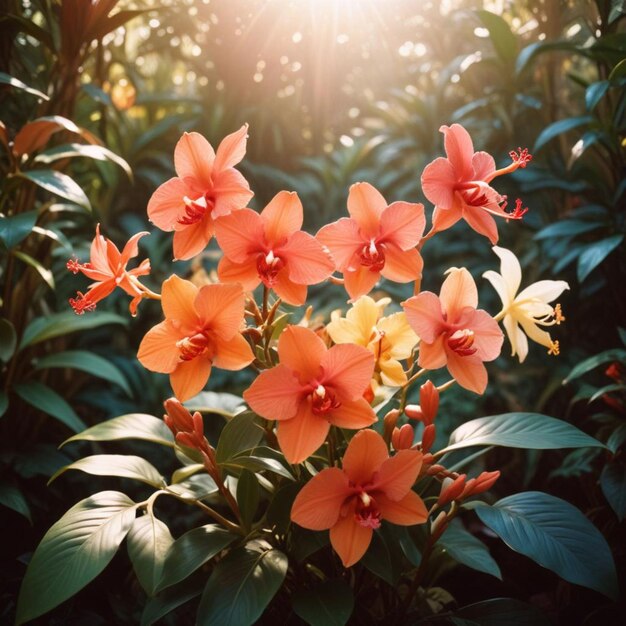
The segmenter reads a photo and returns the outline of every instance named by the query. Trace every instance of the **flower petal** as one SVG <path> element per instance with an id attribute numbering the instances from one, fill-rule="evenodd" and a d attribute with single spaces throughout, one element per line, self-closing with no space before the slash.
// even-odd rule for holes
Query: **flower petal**
<path id="1" fill-rule="evenodd" d="M 285 365 L 297 375 L 302 383 L 309 382 L 320 375 L 322 360 L 327 351 L 325 344 L 317 334 L 308 328 L 292 325 L 288 325 L 280 335 L 278 342 L 278 351 L 280 363 Z"/>
<path id="2" fill-rule="evenodd" d="M 433 343 L 427 343 L 422 340 L 419 351 L 418 364 L 420 367 L 430 370 L 436 370 L 446 365 L 448 357 L 444 346 L 444 335 L 439 335 Z"/>
<path id="3" fill-rule="evenodd" d="M 289 278 L 289 268 L 284 266 L 278 273 L 276 277 L 275 282 L 272 288 L 279 297 L 285 302 L 294 306 L 300 306 L 306 302 L 307 292 L 307 286 L 293 281 Z"/>
<path id="4" fill-rule="evenodd" d="M 343 469 L 353 483 L 357 485 L 365 485 L 371 482 L 376 472 L 378 472 L 381 466 L 389 457 L 387 446 L 384 441 L 381 435 L 373 430 L 368 429 L 357 432 L 350 441 L 343 458 Z"/>
<path id="5" fill-rule="evenodd" d="M 389 241 L 402 250 L 407 250 L 416 246 L 419 242 L 423 234 L 426 222 L 423 204 L 416 204 L 405 202 L 394 202 L 383 210 L 380 221 L 380 230 L 379 241 L 384 242 Z"/>
<path id="6" fill-rule="evenodd" d="M 424 291 L 417 295 L 410 298 L 402 303 L 408 323 L 422 341 L 428 343 L 433 343 L 438 336 L 444 331 L 444 320 L 440 298 L 432 292 Z"/>
<path id="7" fill-rule="evenodd" d="M 201 221 L 184 227 L 174 233 L 173 242 L 173 246 L 174 260 L 188 260 L 202 252 L 212 238 L 214 230 L 214 223 L 208 211 L 204 216 Z"/>
<path id="8" fill-rule="evenodd" d="M 176 342 L 183 338 L 184 335 L 173 325 L 171 321 L 167 320 L 158 324 L 149 330 L 143 338 L 140 344 L 138 351 L 137 358 L 145 368 L 151 371 L 163 373 L 171 373 L 176 368 L 180 361 L 179 356 L 179 351 L 176 347 Z"/>
<path id="9" fill-rule="evenodd" d="M 427 199 L 437 207 L 445 210 L 449 210 L 453 208 L 455 202 L 454 189 L 457 180 L 453 166 L 447 158 L 439 157 L 425 167 L 421 177 L 421 183 L 423 192 Z"/>
<path id="10" fill-rule="evenodd" d="M 330 412 L 327 416 L 328 421 L 332 424 L 341 428 L 356 430 L 370 426 L 377 421 L 377 417 L 369 403 L 362 397 L 356 400 L 341 399 L 341 405 L 339 408 Z"/>
<path id="11" fill-rule="evenodd" d="M 249 388 L 243 394 L 243 398 L 254 412 L 269 420 L 283 420 L 292 418 L 296 415 L 302 394 L 301 386 L 291 370 L 285 364 L 281 364 L 260 373 Z"/>
<path id="12" fill-rule="evenodd" d="M 377 325 L 379 331 L 384 332 L 385 342 L 390 344 L 390 348 L 386 351 L 394 359 L 404 359 L 409 357 L 413 349 L 418 341 L 418 337 L 409 324 L 405 313 L 398 312 L 381 319 Z"/>
<path id="13" fill-rule="evenodd" d="M 450 126 L 441 126 L 439 130 L 444 134 L 444 143 L 447 156 L 454 169 L 458 180 L 471 180 L 473 173 L 472 159 L 474 154 L 474 150 L 472 140 L 467 130 L 459 124 L 453 124 Z"/>
<path id="14" fill-rule="evenodd" d="M 224 137 L 217 149 L 214 165 L 214 169 L 219 172 L 228 168 L 232 168 L 244 158 L 246 150 L 248 133 L 248 124 L 244 124 L 240 129 Z"/>
<path id="15" fill-rule="evenodd" d="M 407 382 L 407 376 L 400 362 L 394 359 L 381 357 L 378 361 L 382 381 L 384 385 L 395 387 L 399 387 L 403 385 Z"/>
<path id="16" fill-rule="evenodd" d="M 212 183 L 211 176 L 215 157 L 215 153 L 211 145 L 203 136 L 196 132 L 189 133 L 185 132 L 175 147 L 174 157 L 175 169 L 177 174 L 181 179 L 190 178 L 194 179 L 207 189 L 211 187 Z"/>
<path id="17" fill-rule="evenodd" d="M 447 367 L 450 373 L 459 385 L 480 395 L 484 393 L 488 380 L 487 371 L 481 359 L 476 354 L 465 356 L 460 356 L 451 350 L 447 352 Z"/>
<path id="18" fill-rule="evenodd" d="M 463 211 L 463 217 L 470 227 L 480 234 L 488 238 L 492 245 L 496 244 L 498 240 L 498 236 L 497 225 L 493 216 L 489 213 L 481 208 L 471 207 L 465 207 Z"/>
<path id="19" fill-rule="evenodd" d="M 474 171 L 473 175 L 473 179 L 476 180 L 489 181 L 496 168 L 495 162 L 492 156 L 486 152 L 483 151 L 475 152 L 472 158 L 472 166 Z"/>
<path id="20" fill-rule="evenodd" d="M 383 492 L 386 496 L 392 500 L 397 501 L 404 497 L 414 484 L 420 471 L 422 464 L 422 453 L 415 450 L 400 450 L 392 457 L 383 462 L 374 481 L 375 489 Z"/>
<path id="21" fill-rule="evenodd" d="M 198 294 L 198 288 L 191 282 L 183 279 L 176 275 L 173 275 L 162 283 L 161 303 L 164 314 L 167 319 L 175 320 L 187 327 L 194 328 L 198 323 L 198 313 L 194 306 L 194 301 Z M 184 336 L 184 330 L 180 331 Z"/>
<path id="22" fill-rule="evenodd" d="M 235 263 L 245 263 L 252 255 L 256 256 L 264 251 L 264 231 L 263 220 L 254 210 L 244 208 L 215 220 L 215 232 L 217 241 L 225 256 Z"/>
<path id="23" fill-rule="evenodd" d="M 314 453 L 324 442 L 330 428 L 329 422 L 322 417 L 313 414 L 310 404 L 302 401 L 295 416 L 290 419 L 278 422 L 277 437 L 281 449 L 289 463 L 296 464 L 301 463 Z"/>
<path id="24" fill-rule="evenodd" d="M 476 285 L 470 273 L 466 268 L 453 268 L 448 271 L 448 275 L 441 287 L 440 293 L 440 297 L 442 309 L 447 315 L 448 322 L 453 323 L 456 321 L 466 307 L 476 308 L 478 304 L 478 294 Z"/>
<path id="25" fill-rule="evenodd" d="M 257 265 L 255 259 L 250 256 L 244 263 L 236 263 L 223 256 L 220 260 L 217 270 L 220 282 L 225 283 L 240 283 L 244 291 L 249 292 L 254 290 L 261 282 L 258 274 Z"/>
<path id="26" fill-rule="evenodd" d="M 344 269 L 344 286 L 352 301 L 370 292 L 380 278 L 380 272 L 371 270 L 370 268 L 362 265 L 358 265 L 355 270 L 349 269 Z"/>
<path id="27" fill-rule="evenodd" d="M 216 352 L 212 358 L 213 364 L 216 367 L 232 371 L 237 371 L 242 369 L 251 363 L 254 359 L 254 355 L 248 342 L 241 334 L 236 333 L 230 340 L 221 340 L 216 342 Z"/>
<path id="28" fill-rule="evenodd" d="M 247 181 L 241 173 L 234 169 L 230 168 L 214 174 L 214 184 L 213 191 L 215 202 L 212 212 L 212 218 L 217 218 L 231 213 L 246 206 L 254 194 L 250 189 Z"/>
<path id="29" fill-rule="evenodd" d="M 240 329 L 244 320 L 245 296 L 241 284 L 212 284 L 201 287 L 195 299 L 194 305 L 205 326 L 210 328 L 219 338 L 226 340 L 231 339 Z"/>
<path id="30" fill-rule="evenodd" d="M 468 327 L 474 332 L 474 348 L 476 348 L 476 355 L 483 361 L 491 361 L 499 356 L 504 338 L 497 322 L 485 310 L 475 310 L 467 322 Z"/>
<path id="31" fill-rule="evenodd" d="M 187 186 L 181 178 L 172 178 L 167 181 L 158 187 L 149 200 L 147 209 L 149 220 L 160 229 L 168 232 L 173 230 L 178 226 L 178 221 L 185 213 L 185 208 L 184 197 L 188 195 L 189 191 Z"/>
<path id="32" fill-rule="evenodd" d="M 521 267 L 519 261 L 513 252 L 501 247 L 495 246 L 491 249 L 500 259 L 500 274 L 503 280 L 506 285 L 508 298 L 509 303 L 514 300 L 521 283 L 522 275 Z"/>
<path id="33" fill-rule="evenodd" d="M 449 208 L 443 208 L 436 206 L 433 212 L 432 218 L 433 222 L 432 229 L 436 232 L 441 232 L 449 228 L 458 222 L 463 216 L 462 210 L 458 207 L 452 206 Z"/>
<path id="34" fill-rule="evenodd" d="M 349 214 L 357 223 L 361 231 L 367 238 L 376 237 L 379 233 L 381 216 L 387 204 L 383 196 L 369 183 L 363 182 L 354 184 L 350 187 L 347 204 Z"/>
<path id="35" fill-rule="evenodd" d="M 180 362 L 174 371 L 170 373 L 170 383 L 177 399 L 184 402 L 198 394 L 205 386 L 210 376 L 211 370 L 211 362 L 208 358 L 200 356 L 189 361 L 184 361 Z"/>
<path id="36" fill-rule="evenodd" d="M 376 494 L 376 502 L 381 514 L 382 518 L 394 524 L 405 526 L 409 526 L 424 523 L 428 517 L 428 511 L 421 497 L 411 490 L 406 495 L 399 500 L 395 501 L 382 494 Z"/>
<path id="37" fill-rule="evenodd" d="M 507 309 L 512 303 L 509 297 L 509 288 L 506 280 L 503 276 L 492 270 L 488 270 L 481 275 L 488 280 L 496 291 L 502 302 L 503 309 Z"/>
<path id="38" fill-rule="evenodd" d="M 342 518 L 330 529 L 330 539 L 332 547 L 337 553 L 341 559 L 344 567 L 349 567 L 353 565 L 361 559 L 367 550 L 371 541 L 373 531 L 371 528 L 362 526 L 355 520 L 354 514 L 348 513 L 349 514 Z"/>
<path id="39" fill-rule="evenodd" d="M 348 218 L 342 218 L 337 221 L 327 225 L 320 229 L 316 236 L 318 240 L 329 249 L 335 264 L 337 270 L 342 271 L 349 265 L 355 253 L 364 245 L 365 241 L 360 234 L 358 225 L 355 220 Z"/>
<path id="40" fill-rule="evenodd" d="M 150 234 L 148 231 L 142 231 L 132 236 L 128 241 L 124 247 L 122 251 L 120 260 L 120 264 L 125 268 L 130 259 L 135 257 L 139 254 L 138 245 L 138 241 L 143 237 Z"/>
<path id="41" fill-rule="evenodd" d="M 564 291 L 569 289 L 569 284 L 565 281 L 542 280 L 532 284 L 520 292 L 517 297 L 516 300 L 520 301 L 528 299 L 537 299 L 545 303 L 548 303 L 553 301 L 561 295 Z"/>
<path id="42" fill-rule="evenodd" d="M 512 350 L 511 355 L 512 356 L 518 355 L 519 362 L 522 363 L 525 359 L 528 353 L 528 342 L 526 336 L 523 331 L 519 326 L 517 321 L 513 315 L 509 314 L 503 318 L 503 325 L 507 333 Z"/>
<path id="43" fill-rule="evenodd" d="M 322 356 L 321 363 L 323 370 L 323 376 L 320 382 L 332 386 L 342 397 L 354 400 L 361 398 L 369 384 L 373 375 L 375 357 L 370 351 L 363 347 L 352 344 L 339 344 L 332 347 Z"/>
<path id="44" fill-rule="evenodd" d="M 318 473 L 303 487 L 296 497 L 291 510 L 291 520 L 301 526 L 311 530 L 325 530 L 335 525 L 339 518 L 342 505 L 351 492 L 346 474 L 338 468 L 327 468 Z"/>
<path id="45" fill-rule="evenodd" d="M 285 260 L 288 267 L 290 280 L 296 283 L 310 285 L 319 283 L 327 279 L 334 270 L 334 263 L 324 249 L 321 243 L 311 235 L 302 231 L 298 231 L 292 234 L 285 245 L 279 248 L 278 255 Z"/>
<path id="46" fill-rule="evenodd" d="M 403 251 L 391 243 L 385 245 L 385 264 L 381 271 L 382 275 L 389 280 L 396 282 L 403 283 L 410 282 L 422 278 L 423 260 L 419 252 L 414 248 Z"/>
<path id="47" fill-rule="evenodd" d="M 281 191 L 277 194 L 273 198 L 260 214 L 263 221 L 267 242 L 271 247 L 280 245 L 291 235 L 302 228 L 303 220 L 303 209 L 302 204 L 296 192 Z"/>

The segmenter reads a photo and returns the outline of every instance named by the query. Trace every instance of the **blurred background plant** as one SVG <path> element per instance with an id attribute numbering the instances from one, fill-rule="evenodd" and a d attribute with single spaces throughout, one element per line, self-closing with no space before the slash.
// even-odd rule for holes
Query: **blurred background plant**
<path id="1" fill-rule="evenodd" d="M 2 525 L 21 528 L 20 540 L 2 548 L 5 612 L 11 613 L 25 557 L 67 503 L 58 487 L 47 488 L 43 482 L 69 459 L 56 445 L 71 433 L 108 417 L 131 412 L 161 413 L 160 403 L 169 394 L 166 379 L 143 371 L 134 357 L 139 338 L 160 316 L 158 307 L 145 302 L 137 319 L 128 321 L 125 299 L 112 298 L 97 312 L 76 318 L 66 302 L 83 284 L 66 271 L 65 262 L 73 255 L 84 261 L 97 222 L 118 245 L 147 224 L 145 209 L 153 189 L 173 174 L 173 146 L 184 130 L 201 131 L 214 144 L 245 122 L 250 124 L 249 150 L 242 168 L 256 194 L 252 204 L 259 209 L 280 189 L 296 190 L 304 201 L 306 226 L 312 231 L 343 214 L 350 183 L 372 181 L 389 200 L 422 201 L 419 178 L 424 165 L 443 152 L 439 125 L 460 122 L 470 131 L 477 149 L 489 151 L 500 165 L 508 163 L 508 152 L 522 144 L 535 155 L 531 166 L 514 174 L 499 191 L 531 208 L 523 221 L 503 226 L 500 244 L 513 250 L 522 261 L 527 284 L 543 277 L 566 279 L 572 288 L 562 303 L 568 323 L 558 329 L 563 354 L 555 360 L 535 348 L 522 366 L 512 369 L 497 360 L 489 371 L 495 381 L 486 397 L 446 396 L 438 435 L 444 440 L 457 424 L 473 416 L 525 409 L 566 418 L 609 443 L 610 456 L 582 457 L 572 453 L 492 453 L 489 463 L 502 469 L 501 494 L 532 487 L 559 494 L 589 513 L 606 533 L 624 572 L 624 513 L 608 494 L 626 492 L 621 448 L 626 421 L 619 389 L 589 392 L 561 382 L 588 356 L 620 346 L 618 326 L 626 326 L 626 118 L 626 36 L 620 0 L 421 1 L 403 0 L 143 0 L 0 0 L 0 130 L 2 183 L 0 201 L 1 309 L 0 494 Z M 605 623 L 611 612 L 596 595 L 577 592 L 531 565 L 510 558 L 508 572 L 517 572 L 514 589 L 494 586 L 504 594 L 533 599 L 560 623 Z M 495 255 L 463 224 L 427 243 L 425 289 L 436 289 L 445 268 L 466 264 L 470 249 L 473 275 L 497 266 Z M 157 230 L 141 242 L 152 263 L 154 285 L 162 279 L 171 259 L 171 239 Z M 113 584 L 108 607 L 95 598 L 99 619 L 132 622 L 136 604 Z M 472 586 L 455 585 L 454 570 L 443 578 L 459 603 L 493 596 L 494 579 L 478 576 Z M 177 273 L 203 281 L 216 265 L 217 249 L 199 260 L 175 265 Z M 318 314 L 346 305 L 342 291 L 328 286 L 311 291 Z M 212 388 L 238 392 L 246 378 L 212 377 Z M 88 610 L 88 589 L 66 610 L 76 620 Z M 495 294 L 487 286 L 480 298 L 490 312 L 499 310 Z M 78 474 L 70 484 L 82 495 L 85 486 Z M 518 579 L 521 566 L 531 573 L 526 584 Z M 397 299 L 409 295 L 394 287 Z M 595 410 L 606 396 L 612 401 Z"/>

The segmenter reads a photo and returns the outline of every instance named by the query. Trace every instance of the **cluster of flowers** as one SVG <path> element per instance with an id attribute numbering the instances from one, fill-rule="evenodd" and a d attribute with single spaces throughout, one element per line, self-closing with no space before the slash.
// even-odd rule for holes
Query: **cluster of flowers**
<path id="1" fill-rule="evenodd" d="M 501 262 L 500 271 L 484 273 L 502 300 L 502 309 L 495 317 L 478 307 L 478 291 L 471 275 L 466 268 L 450 268 L 438 294 L 420 290 L 423 263 L 420 251 L 426 241 L 462 219 L 494 245 L 499 240 L 495 216 L 518 220 L 526 211 L 518 199 L 514 211 L 506 212 L 507 200 L 490 185 L 495 178 L 526 166 L 531 158 L 526 149 L 511 153 L 511 165 L 499 170 L 486 152 L 474 152 L 471 138 L 463 126 L 443 126 L 447 158 L 437 158 L 422 174 L 423 193 L 435 206 L 428 234 L 423 204 L 403 202 L 389 204 L 370 183 L 357 183 L 349 189 L 348 216 L 324 227 L 314 236 L 302 231 L 303 207 L 296 193 L 281 191 L 259 214 L 246 206 L 254 194 L 236 166 L 246 154 L 247 126 L 224 138 L 217 151 L 198 133 L 185 133 L 176 146 L 174 157 L 177 176 L 159 186 L 148 204 L 149 219 L 160 229 L 173 232 L 174 259 L 189 259 L 202 252 L 214 236 L 223 254 L 217 269 L 219 282 L 200 286 L 174 275 L 164 281 L 159 295 L 138 281 L 151 270 L 147 259 L 129 271 L 127 262 L 138 255 L 139 232 L 121 251 L 96 231 L 89 262 L 68 261 L 68 270 L 82 273 L 96 282 L 69 302 L 78 315 L 91 310 L 118 286 L 133 297 L 129 309 L 134 316 L 142 298 L 160 299 L 165 319 L 145 334 L 137 358 L 149 370 L 169 374 L 176 399 L 166 401 L 167 422 L 180 444 L 198 449 L 210 475 L 220 478 L 212 447 L 204 437 L 201 414 L 191 415 L 181 404 L 203 390 L 213 367 L 236 371 L 251 365 L 260 372 L 243 396 L 250 408 L 267 421 L 267 440 L 281 450 L 289 464 L 303 463 L 325 445 L 328 464 L 300 490 L 291 512 L 293 522 L 313 530 L 330 529 L 331 543 L 347 568 L 362 557 L 382 519 L 401 525 L 423 524 L 434 510 L 489 489 L 500 472 L 486 472 L 473 479 L 446 470 L 431 452 L 440 393 L 454 383 L 480 395 L 489 381 L 484 363 L 499 357 L 504 337 L 498 322 L 502 321 L 515 356 L 526 359 L 529 338 L 558 355 L 559 346 L 545 329 L 564 320 L 560 307 L 549 305 L 568 287 L 566 282 L 543 280 L 519 291 L 522 276 L 519 262 L 511 251 L 493 246 Z M 344 316 L 336 310 L 327 325 L 311 325 L 309 315 L 279 332 L 279 304 L 305 305 L 308 286 L 325 281 L 344 285 L 352 306 Z M 414 295 L 401 303 L 403 311 L 384 315 L 390 299 L 375 300 L 368 295 L 381 277 L 391 281 L 414 284 Z M 382 435 L 370 428 L 378 419 L 372 406 L 381 388 L 401 389 L 399 405 L 384 416 Z M 418 478 L 426 474 L 442 480 L 441 494 L 430 512 L 412 488 Z M 407 390 L 420 377 L 445 366 L 453 379 L 437 388 L 430 380 L 420 387 L 420 405 L 406 405 Z M 332 427 L 359 431 L 349 439 L 342 459 L 336 458 L 337 445 Z M 441 534 L 449 514 L 443 510 L 433 523 Z M 258 306 L 251 292 L 263 284 L 263 304 Z M 423 422 L 420 442 L 412 422 Z M 397 426 L 404 415 L 409 423 Z"/>

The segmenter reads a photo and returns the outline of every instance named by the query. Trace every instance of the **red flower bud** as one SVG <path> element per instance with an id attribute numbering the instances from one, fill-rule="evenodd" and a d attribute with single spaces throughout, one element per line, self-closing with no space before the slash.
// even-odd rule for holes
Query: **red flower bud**
<path id="1" fill-rule="evenodd" d="M 423 421 L 426 426 L 433 423 L 437 414 L 439 405 L 439 392 L 434 384 L 429 380 L 420 387 L 420 407 L 423 414 Z"/>
<path id="2" fill-rule="evenodd" d="M 404 424 L 401 428 L 394 428 L 392 435 L 392 443 L 395 450 L 410 449 L 413 444 L 415 432 L 412 426 L 408 424 Z"/>
<path id="3" fill-rule="evenodd" d="M 170 398 L 163 403 L 167 414 L 163 417 L 166 424 L 175 436 L 179 432 L 194 432 L 194 422 L 191 413 L 184 407 L 180 401 L 175 398 Z"/>
<path id="4" fill-rule="evenodd" d="M 391 440 L 392 434 L 395 427 L 400 416 L 400 411 L 396 409 L 391 409 L 385 416 L 383 420 L 383 437 L 387 445 Z"/>
<path id="5" fill-rule="evenodd" d="M 424 421 L 424 415 L 420 405 L 408 404 L 405 408 L 405 413 L 408 418 L 419 421 Z"/>
<path id="6" fill-rule="evenodd" d="M 422 437 L 422 452 L 429 452 L 435 440 L 436 434 L 436 430 L 434 424 L 428 424 L 424 429 Z"/>
<path id="7" fill-rule="evenodd" d="M 444 479 L 439 497 L 437 502 L 438 506 L 442 506 L 451 501 L 458 499 L 464 491 L 466 475 L 462 474 L 455 479 L 448 478 Z"/>
<path id="8" fill-rule="evenodd" d="M 476 495 L 490 489 L 500 476 L 500 471 L 495 471 L 491 472 L 482 472 L 477 478 L 468 480 L 459 499 L 464 499 L 468 497 Z"/>

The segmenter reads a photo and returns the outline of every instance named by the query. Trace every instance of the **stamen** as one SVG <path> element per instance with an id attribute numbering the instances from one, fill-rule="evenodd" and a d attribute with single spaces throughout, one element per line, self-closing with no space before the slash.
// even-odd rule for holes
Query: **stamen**
<path id="1" fill-rule="evenodd" d="M 461 356 L 468 356 L 473 354 L 478 350 L 472 347 L 474 342 L 474 332 L 469 329 L 464 329 L 462 330 L 458 330 L 451 335 L 448 339 L 448 346 L 454 351 Z"/>
<path id="2" fill-rule="evenodd" d="M 336 398 L 332 392 L 327 390 L 323 385 L 319 384 L 316 388 L 309 396 L 309 400 L 311 403 L 311 407 L 314 414 L 323 416 L 330 411 L 338 408 L 342 405 Z"/>
<path id="3" fill-rule="evenodd" d="M 209 341 L 207 337 L 202 333 L 198 333 L 193 336 L 184 338 L 178 341 L 176 345 L 180 352 L 179 358 L 183 361 L 190 361 L 203 353 L 207 350 Z"/>
<path id="4" fill-rule="evenodd" d="M 87 295 L 81 292 L 77 292 L 77 298 L 69 298 L 69 303 L 77 315 L 82 315 L 86 312 L 93 312 L 96 308 L 96 303 L 90 300 Z"/>
<path id="5" fill-rule="evenodd" d="M 381 246 L 380 248 L 374 239 L 372 239 L 369 244 L 366 244 L 362 249 L 360 255 L 360 259 L 361 265 L 368 267 L 373 272 L 378 272 L 385 266 L 385 256 L 384 251 Z"/>
<path id="6" fill-rule="evenodd" d="M 275 256 L 271 249 L 267 254 L 260 253 L 257 258 L 257 272 L 264 285 L 269 288 L 273 287 L 276 282 L 278 274 L 285 264 L 283 260 L 279 257 Z"/>
<path id="7" fill-rule="evenodd" d="M 68 260 L 66 264 L 67 269 L 74 274 L 76 274 L 83 269 L 91 269 L 92 267 L 91 263 L 87 263 L 81 264 L 76 257 L 73 257 Z"/>
<path id="8" fill-rule="evenodd" d="M 212 204 L 209 197 L 205 196 L 195 200 L 190 199 L 186 195 L 183 199 L 185 206 L 185 214 L 177 220 L 178 223 L 184 225 L 191 225 L 201 221 L 208 210 L 212 210 Z"/>
<path id="9" fill-rule="evenodd" d="M 516 165 L 521 168 L 525 168 L 530 161 L 531 161 L 533 157 L 529 152 L 527 148 L 522 149 L 521 147 L 518 147 L 518 151 L 512 150 L 514 151 L 509 152 L 509 156 Z"/>
<path id="10" fill-rule="evenodd" d="M 381 514 L 374 499 L 365 492 L 361 492 L 358 497 L 357 506 L 355 513 L 355 519 L 359 525 L 367 528 L 376 529 L 380 528 L 381 524 Z"/>
<path id="11" fill-rule="evenodd" d="M 529 209 L 527 207 L 523 208 L 522 205 L 522 199 L 516 199 L 516 204 L 515 209 L 507 214 L 509 219 L 521 219 L 527 213 Z"/>
<path id="12" fill-rule="evenodd" d="M 551 341 L 551 343 L 548 351 L 548 355 L 551 355 L 558 356 L 560 353 L 559 341 Z"/>
<path id="13" fill-rule="evenodd" d="M 557 303 L 554 308 L 554 313 L 555 321 L 556 325 L 558 325 L 562 322 L 566 321 L 566 318 L 562 313 L 561 305 Z"/>

